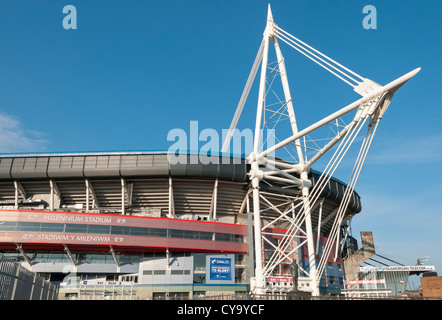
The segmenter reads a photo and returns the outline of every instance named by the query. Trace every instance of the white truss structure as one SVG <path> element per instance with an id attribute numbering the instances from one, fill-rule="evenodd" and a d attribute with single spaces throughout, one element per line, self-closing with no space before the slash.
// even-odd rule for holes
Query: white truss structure
<path id="1" fill-rule="evenodd" d="M 261 69 L 259 86 L 253 150 L 249 155 L 251 187 L 247 195 L 247 203 L 251 195 L 253 202 L 255 277 L 252 292 L 259 294 L 266 293 L 265 279 L 273 274 L 282 261 L 293 261 L 295 252 L 303 245 L 307 245 L 308 251 L 309 271 L 300 268 L 301 279 L 308 281 L 313 296 L 319 296 L 319 282 L 325 268 L 328 257 L 338 253 L 338 245 L 333 247 L 332 242 L 339 244 L 340 238 L 340 230 L 348 205 L 380 120 L 387 109 L 395 92 L 407 81 L 420 71 L 420 67 L 383 86 L 357 74 L 275 25 L 269 4 L 267 23 L 257 55 L 222 148 L 223 153 L 228 149 L 234 132 L 258 70 Z M 279 40 L 305 56 L 349 85 L 362 97 L 358 100 L 342 108 L 302 130 L 298 129 L 283 56 L 279 44 Z M 314 241 L 314 234 L 320 236 L 320 217 L 314 231 L 311 218 L 313 210 L 318 209 L 321 216 L 323 200 L 320 195 L 365 125 L 367 126 L 343 199 L 333 216 L 334 221 L 329 233 L 329 239 L 317 264 L 314 256 L 318 253 Z M 279 195 L 284 199 L 275 202 L 275 196 L 260 189 L 260 183 L 281 183 L 287 188 L 299 188 L 298 196 Z M 262 130 L 266 127 L 279 130 L 285 126 L 283 120 L 288 120 L 290 131 L 273 145 L 264 149 Z M 312 166 L 326 155 L 330 157 L 319 179 L 313 186 L 308 175 Z M 287 231 L 278 242 L 269 240 L 271 226 L 285 222 Z M 277 97 L 275 104 L 268 101 L 274 93 L 272 87 L 280 77 L 284 99 Z M 267 244 L 274 249 L 273 254 L 263 263 L 263 244 Z M 286 151 L 294 159 L 286 162 L 274 157 L 276 152 Z M 269 48 L 273 41 L 277 61 L 273 63 L 269 62 Z M 324 128 L 329 128 L 327 135 L 319 140 L 310 137 Z M 347 125 L 343 119 L 346 115 L 352 117 Z"/>

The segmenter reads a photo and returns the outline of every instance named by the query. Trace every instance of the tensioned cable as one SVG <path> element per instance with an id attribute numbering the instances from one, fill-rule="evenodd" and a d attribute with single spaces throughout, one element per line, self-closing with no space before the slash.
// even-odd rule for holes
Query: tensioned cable
<path id="1" fill-rule="evenodd" d="M 296 41 L 301 44 L 312 50 L 336 65 L 363 81 L 365 79 L 364 78 L 353 71 L 334 60 L 329 57 L 311 46 L 292 35 L 286 31 L 276 26 L 277 31 L 281 31 L 282 33 L 278 32 L 277 37 L 279 37 L 279 35 L 284 35 L 284 36 L 292 38 L 293 43 L 294 42 Z M 354 79 L 340 70 L 338 68 L 331 65 L 321 59 L 324 63 L 326 63 L 332 67 L 339 72 L 345 75 L 349 78 L 356 82 L 359 82 Z M 304 48 L 304 50 L 308 51 L 308 50 Z M 298 44 L 300 47 L 302 46 Z M 315 57 L 317 57 L 316 54 Z M 320 59 L 319 56 L 318 59 Z"/>
<path id="2" fill-rule="evenodd" d="M 350 128 L 350 133 L 343 139 L 334 154 L 327 167 L 330 166 L 331 173 L 327 175 L 327 170 L 323 173 L 315 186 L 319 186 L 312 192 L 312 203 L 316 203 L 317 199 L 335 171 L 344 157 L 350 147 L 353 143 L 355 139 L 358 135 L 366 119 L 364 121 L 356 123 L 358 124 L 351 129 Z M 328 246 L 333 242 L 329 241 L 325 246 L 324 251 L 327 251 Z M 328 257 L 329 253 L 325 254 L 323 253 L 322 257 Z M 332 227 L 331 233 L 334 232 L 334 228 Z M 335 222 L 338 215 L 338 212 L 335 217 Z M 332 159 L 337 155 L 336 159 Z M 318 270 L 322 270 L 319 267 Z"/>
<path id="3" fill-rule="evenodd" d="M 353 169 L 351 181 L 348 186 L 346 190 L 346 194 L 344 196 L 345 201 L 342 201 L 338 212 L 336 215 L 334 223 L 331 231 L 332 237 L 336 239 L 335 241 L 337 242 L 339 238 L 338 229 L 342 221 L 342 219 L 348 205 L 352 192 L 359 177 L 361 170 L 366 158 L 368 151 L 369 150 L 379 123 L 379 119 L 374 126 L 370 126 L 368 129 L 359 153 L 358 158 Z M 332 244 L 331 240 L 324 249 L 325 257 L 328 257 L 331 252 Z M 318 270 L 322 273 L 325 266 L 325 262 L 321 259 Z M 336 244 L 335 255 L 335 259 L 337 255 L 337 246 Z"/>
<path id="4" fill-rule="evenodd" d="M 335 72 L 328 68 L 323 64 L 314 59 L 304 52 L 296 47 L 297 46 L 299 46 L 297 44 L 293 42 L 294 43 L 291 42 L 287 39 L 283 37 L 279 36 L 278 37 L 278 38 L 296 50 L 325 69 L 331 73 L 354 88 L 358 85 L 357 84 L 353 84 L 339 75 Z M 347 74 L 341 73 L 344 75 L 346 75 Z"/>
<path id="5" fill-rule="evenodd" d="M 375 255 L 380 257 L 386 260 L 390 261 L 399 265 L 404 266 L 404 265 L 398 262 L 383 256 L 376 253 L 375 254 Z"/>
<path id="6" fill-rule="evenodd" d="M 333 174 L 336 169 L 339 165 L 349 148 L 354 141 L 363 125 L 366 119 L 363 121 L 354 127 L 350 130 L 350 134 L 347 134 L 344 138 L 333 156 L 337 158 L 333 163 L 335 166 L 331 174 Z M 316 193 L 314 192 L 310 195 L 315 196 L 316 200 L 310 203 L 311 207 L 315 205 L 317 199 L 328 182 L 331 176 L 322 174 L 320 181 L 322 177 L 322 183 L 315 184 L 315 187 L 321 186 L 316 189 Z M 295 226 L 291 225 L 289 229 L 284 236 L 282 240 L 282 244 L 281 249 L 285 251 L 290 243 L 289 240 L 292 236 L 290 235 L 296 230 L 293 230 Z M 305 207 L 303 206 L 298 214 L 298 223 L 295 228 L 299 230 L 299 226 L 303 223 L 306 217 L 305 214 Z M 331 160 L 328 165 L 329 165 L 333 162 Z M 339 163 L 336 165 L 336 161 Z M 350 144 L 348 142 L 351 140 Z M 340 158 L 338 162 L 338 158 Z"/>
<path id="7" fill-rule="evenodd" d="M 348 193 L 345 205 L 342 208 L 341 217 L 338 224 L 340 226 L 342 222 L 343 217 L 348 206 L 348 204 L 355 188 L 355 186 L 358 180 L 367 156 L 369 150 L 371 145 L 379 122 L 377 122 L 375 127 L 369 126 L 369 133 L 366 146 L 364 148 L 363 152 L 361 152 L 361 157 L 356 161 L 359 161 L 358 167 L 354 170 L 355 174 L 354 176 L 352 171 L 352 177 L 353 181 L 350 185 L 350 188 L 347 188 Z M 339 239 L 339 234 L 337 231 L 336 236 L 336 241 L 340 240 Z M 335 260 L 337 256 L 337 251 L 338 247 L 336 245 L 335 254 Z"/>
<path id="8" fill-rule="evenodd" d="M 339 208 L 337 213 L 335 217 L 331 232 L 332 236 L 331 238 L 333 241 L 335 237 L 338 242 L 338 229 L 346 210 L 350 198 L 361 169 L 366 155 L 371 141 L 373 131 L 371 127 L 370 127 L 365 137 L 359 153 L 351 176 L 350 183 L 348 184 Z M 325 257 L 328 257 L 331 251 L 332 242 L 326 244 L 325 250 L 324 250 L 326 254 Z M 325 265 L 325 262 L 322 264 Z"/>
<path id="9" fill-rule="evenodd" d="M 302 225 L 303 218 L 302 220 L 303 216 L 298 214 L 290 225 L 288 229 L 282 238 L 279 242 L 279 247 L 281 252 L 286 252 L 288 247 L 291 243 L 291 240 L 296 236 L 296 232 L 301 229 L 300 228 L 301 223 Z M 268 265 L 263 269 L 267 272 L 271 266 L 269 267 L 271 263 L 275 264 L 274 262 L 278 257 L 279 254 L 275 251 L 270 258 L 268 262 Z"/>
<path id="10" fill-rule="evenodd" d="M 313 203 L 315 203 L 334 173 L 351 146 L 358 135 L 365 121 L 365 118 L 364 121 L 356 123 L 352 121 L 352 126 L 347 134 L 341 142 L 315 185 L 312 190 L 311 197 Z"/>

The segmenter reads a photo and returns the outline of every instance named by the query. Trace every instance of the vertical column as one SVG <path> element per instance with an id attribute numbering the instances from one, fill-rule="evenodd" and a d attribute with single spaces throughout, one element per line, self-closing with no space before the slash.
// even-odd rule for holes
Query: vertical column
<path id="1" fill-rule="evenodd" d="M 15 263 L 14 266 L 15 271 L 14 282 L 11 296 L 11 300 L 14 300 L 18 282 L 19 280 L 20 271 L 20 267 L 19 264 Z"/>
<path id="2" fill-rule="evenodd" d="M 309 262 L 309 276 L 313 290 L 312 294 L 315 296 L 319 296 L 319 288 L 317 278 L 316 264 L 314 243 L 311 219 L 311 206 L 309 196 L 309 187 L 303 186 L 301 189 L 304 206 L 306 231 Z M 279 70 L 288 112 L 292 130 L 294 135 L 298 134 L 298 130 L 291 96 L 285 66 L 284 59 L 277 40 L 275 38 L 275 50 L 277 55 Z M 304 167 L 304 157 L 299 140 L 296 140 L 296 147 L 299 163 L 303 170 L 300 175 L 302 180 L 307 183 L 308 179 L 308 169 Z"/>
<path id="3" fill-rule="evenodd" d="M 247 197 L 246 201 L 247 205 L 247 236 L 248 244 L 247 242 L 248 248 L 248 270 L 249 278 L 248 276 L 249 282 L 251 277 L 255 277 L 254 257 L 253 238 L 253 217 L 250 208 L 249 193 L 245 196 Z"/>
<path id="4" fill-rule="evenodd" d="M 121 178 L 121 207 L 122 215 L 125 215 L 125 199 L 126 187 L 124 178 Z"/>
<path id="5" fill-rule="evenodd" d="M 175 215 L 174 202 L 173 185 L 172 177 L 169 177 L 169 191 L 168 212 L 169 210 L 168 215 L 169 218 L 173 218 Z"/>
<path id="6" fill-rule="evenodd" d="M 311 219 L 311 209 L 309 197 L 309 187 L 305 186 L 301 188 L 304 205 L 306 233 L 307 239 L 307 243 L 309 263 L 309 277 L 311 280 L 312 290 L 313 288 L 312 295 L 315 296 L 319 296 L 319 285 L 317 277 L 316 258 L 314 245 L 313 234 Z M 301 177 L 304 181 L 308 180 L 308 175 L 306 171 L 301 172 Z"/>
<path id="7" fill-rule="evenodd" d="M 253 210 L 254 226 L 254 233 L 255 237 L 254 241 L 255 247 L 255 259 L 256 263 L 255 268 L 255 294 L 262 294 L 264 285 L 263 272 L 262 245 L 261 219 L 260 214 L 260 200 L 259 187 L 260 179 L 256 174 L 259 169 L 258 161 L 254 160 L 251 165 L 252 171 L 256 173 L 252 181 Z"/>
<path id="8" fill-rule="evenodd" d="M 216 179 L 214 185 L 212 196 L 211 211 L 211 220 L 216 220 L 217 218 L 217 202 L 218 184 L 218 179 Z"/>
<path id="9" fill-rule="evenodd" d="M 85 180 L 86 188 L 86 211 L 89 211 L 90 209 L 90 205 L 89 201 L 90 197 L 89 180 L 87 179 Z"/>
<path id="10" fill-rule="evenodd" d="M 251 169 L 253 205 L 254 231 L 255 239 L 254 238 L 255 252 L 255 288 L 251 289 L 257 294 L 262 294 L 264 285 L 263 272 L 262 245 L 261 219 L 260 212 L 260 202 L 259 185 L 260 181 L 259 172 L 259 165 L 255 155 L 258 155 L 261 132 L 261 127 L 262 117 L 265 99 L 266 75 L 267 74 L 268 54 L 270 38 L 270 31 L 273 26 L 273 18 L 269 7 L 266 27 L 264 31 L 263 40 L 264 44 L 260 78 L 259 90 L 256 119 L 255 125 L 254 148 L 249 160 L 251 164 Z"/>

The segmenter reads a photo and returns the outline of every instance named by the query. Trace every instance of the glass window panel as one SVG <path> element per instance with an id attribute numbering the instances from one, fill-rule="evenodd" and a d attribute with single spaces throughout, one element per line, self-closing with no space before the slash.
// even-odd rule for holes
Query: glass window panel
<path id="1" fill-rule="evenodd" d="M 42 223 L 41 226 L 41 232 L 64 232 L 64 227 L 65 225 L 61 223 Z"/>
<path id="2" fill-rule="evenodd" d="M 231 236 L 230 234 L 220 233 L 216 233 L 215 236 L 215 240 L 218 241 L 231 241 Z"/>
<path id="3" fill-rule="evenodd" d="M 131 227 L 131 231 L 130 231 L 132 236 L 149 236 L 149 228 L 135 227 Z"/>
<path id="4" fill-rule="evenodd" d="M 123 235 L 129 235 L 130 233 L 130 227 L 116 226 L 112 226 L 111 228 L 111 232 L 112 234 Z"/>
<path id="5" fill-rule="evenodd" d="M 20 253 L 4 252 L 6 253 L 1 254 L 0 252 L 0 256 L 4 257 L 4 258 L 17 261 L 18 259 L 21 255 Z"/>
<path id="6" fill-rule="evenodd" d="M 119 254 L 118 258 L 117 258 L 121 265 L 122 264 L 128 264 L 139 263 L 140 261 L 140 255 L 138 254 Z"/>
<path id="7" fill-rule="evenodd" d="M 167 237 L 167 229 L 152 228 L 151 227 L 149 236 L 156 237 Z"/>
<path id="8" fill-rule="evenodd" d="M 0 231 L 14 231 L 16 227 L 17 223 L 15 222 L 0 222 Z"/>
<path id="9" fill-rule="evenodd" d="M 202 271 L 206 269 L 206 254 L 200 254 L 195 253 L 194 256 L 194 269 L 200 271 Z"/>
<path id="10" fill-rule="evenodd" d="M 213 233 L 211 232 L 198 232 L 200 233 L 199 238 L 201 240 L 212 240 L 213 238 Z"/>
<path id="11" fill-rule="evenodd" d="M 184 232 L 183 230 L 179 230 L 169 229 L 169 234 L 168 232 L 169 237 L 176 238 L 183 238 L 184 236 Z"/>
<path id="12" fill-rule="evenodd" d="M 85 253 L 77 253 L 77 262 L 79 263 L 86 262 L 88 257 L 87 258 L 87 254 Z"/>
<path id="13" fill-rule="evenodd" d="M 65 231 L 67 233 L 87 233 L 87 231 L 88 225 L 84 224 L 66 224 Z"/>
<path id="14" fill-rule="evenodd" d="M 109 254 L 109 255 L 101 253 L 94 253 L 96 254 L 91 254 L 90 262 L 93 263 L 113 263 L 114 261 L 112 255 Z M 111 259 L 108 259 L 109 258 Z"/>
<path id="15" fill-rule="evenodd" d="M 26 222 L 18 222 L 17 224 L 16 231 L 39 231 L 40 229 L 40 223 Z"/>
<path id="16" fill-rule="evenodd" d="M 88 229 L 88 233 L 101 234 L 109 234 L 110 232 L 110 226 L 100 225 L 89 225 Z"/>
<path id="17" fill-rule="evenodd" d="M 186 231 L 188 230 L 184 231 L 184 238 L 189 239 L 199 239 L 199 231 Z"/>
<path id="18" fill-rule="evenodd" d="M 171 275 L 182 275 L 184 274 L 184 270 L 171 270 Z"/>
<path id="19" fill-rule="evenodd" d="M 164 270 L 154 270 L 154 275 L 165 275 L 166 273 L 166 271 Z"/>
<path id="20" fill-rule="evenodd" d="M 67 257 L 67 254 L 61 253 L 50 253 L 48 259 L 52 262 L 64 262 L 65 260 L 65 254 Z"/>

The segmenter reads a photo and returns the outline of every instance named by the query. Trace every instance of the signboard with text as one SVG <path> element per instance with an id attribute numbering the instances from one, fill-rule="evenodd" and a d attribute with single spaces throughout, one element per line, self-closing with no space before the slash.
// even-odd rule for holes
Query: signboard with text
<path id="1" fill-rule="evenodd" d="M 235 284 L 235 258 L 233 254 L 218 254 L 216 255 L 206 255 L 206 283 L 211 284 Z"/>
<path id="2" fill-rule="evenodd" d="M 231 280 L 232 278 L 232 267 L 231 262 L 232 262 L 230 258 L 220 258 L 216 257 L 214 258 L 210 258 L 210 267 L 209 265 L 210 271 L 210 280 Z"/>

